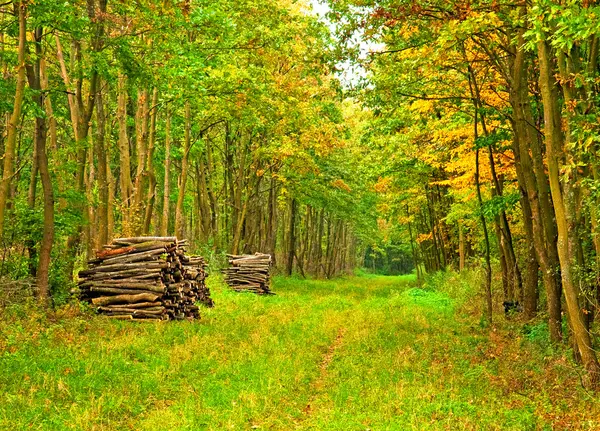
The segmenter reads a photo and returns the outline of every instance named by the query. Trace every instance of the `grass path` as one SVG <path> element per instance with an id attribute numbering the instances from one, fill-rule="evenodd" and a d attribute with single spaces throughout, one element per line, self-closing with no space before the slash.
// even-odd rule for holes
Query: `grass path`
<path id="1" fill-rule="evenodd" d="M 201 323 L 137 324 L 107 321 L 66 311 L 50 320 L 40 315 L 25 316 L 22 308 L 7 310 L 0 320 L 0 429 L 89 430 L 244 430 L 503 430 L 600 429 L 598 404 L 584 398 L 581 393 L 554 392 L 550 384 L 561 385 L 555 362 L 543 368 L 539 349 L 527 353 L 523 340 L 508 337 L 500 330 L 491 333 L 456 312 L 453 301 L 439 292 L 415 289 L 411 277 L 375 277 L 365 276 L 329 281 L 309 281 L 281 278 L 275 281 L 277 296 L 265 297 L 228 292 L 214 278 L 212 288 L 217 307 L 205 312 Z"/>

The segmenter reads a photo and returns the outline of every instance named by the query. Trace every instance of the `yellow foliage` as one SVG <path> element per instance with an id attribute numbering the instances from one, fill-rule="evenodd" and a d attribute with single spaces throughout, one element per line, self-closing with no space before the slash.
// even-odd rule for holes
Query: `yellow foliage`
<path id="1" fill-rule="evenodd" d="M 425 241 L 430 240 L 433 238 L 432 232 L 430 232 L 426 234 L 419 234 L 416 239 L 417 243 L 421 243 Z"/>
<path id="2" fill-rule="evenodd" d="M 379 178 L 377 182 L 374 186 L 374 188 L 375 192 L 380 193 L 384 193 L 389 192 L 392 181 L 393 180 L 389 177 L 379 177 Z"/>
<path id="3" fill-rule="evenodd" d="M 330 184 L 334 187 L 347 192 L 351 192 L 351 188 L 341 179 L 336 179 Z"/>
<path id="4" fill-rule="evenodd" d="M 423 100 L 417 99 L 417 100 L 413 102 L 410 106 L 411 110 L 419 113 L 422 114 L 433 112 L 434 105 L 433 101 L 427 100 Z"/>

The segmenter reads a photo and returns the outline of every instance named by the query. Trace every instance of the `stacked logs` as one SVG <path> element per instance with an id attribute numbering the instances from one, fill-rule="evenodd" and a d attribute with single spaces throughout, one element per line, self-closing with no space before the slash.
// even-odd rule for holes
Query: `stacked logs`
<path id="1" fill-rule="evenodd" d="M 271 255 L 266 254 L 257 253 L 253 255 L 228 255 L 230 267 L 222 270 L 225 277 L 225 282 L 233 289 L 237 291 L 250 291 L 259 294 L 274 294 L 270 289 L 270 271 L 272 263 Z"/>
<path id="2" fill-rule="evenodd" d="M 99 313 L 119 319 L 172 320 L 194 319 L 200 317 L 197 301 L 209 307 L 214 305 L 208 289 L 205 284 L 206 272 L 206 264 L 203 258 L 198 256 L 186 256 L 185 251 L 185 240 L 178 241 L 176 237 L 136 237 L 132 238 L 118 238 L 98 252 L 96 259 L 90 260 L 88 269 L 79 272 L 79 298 L 96 306 Z"/>

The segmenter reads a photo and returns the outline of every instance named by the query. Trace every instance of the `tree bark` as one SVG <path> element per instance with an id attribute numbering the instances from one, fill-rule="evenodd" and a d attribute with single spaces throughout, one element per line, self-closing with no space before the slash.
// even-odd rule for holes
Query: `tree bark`
<path id="1" fill-rule="evenodd" d="M 94 142 L 94 150 L 97 161 L 97 175 L 99 203 L 98 207 L 97 240 L 99 247 L 108 243 L 108 235 L 109 187 L 107 170 L 108 163 L 105 145 L 105 141 L 106 121 L 102 91 L 98 91 L 96 98 L 96 117 L 97 121 L 96 132 L 96 138 Z"/>
<path id="2" fill-rule="evenodd" d="M 296 211 L 297 207 L 296 198 L 291 198 L 290 209 L 289 234 L 288 245 L 289 243 L 287 258 L 286 269 L 286 273 L 289 277 L 292 275 L 295 252 L 296 240 L 295 230 L 296 220 Z"/>
<path id="3" fill-rule="evenodd" d="M 54 237 L 54 200 L 46 150 L 47 130 L 47 125 L 45 117 L 40 114 L 44 111 L 44 94 L 42 91 L 41 68 L 41 61 L 43 54 L 42 44 L 43 30 L 41 27 L 36 27 L 34 34 L 35 41 L 36 61 L 31 82 L 32 88 L 35 92 L 34 99 L 38 108 L 35 125 L 35 143 L 37 160 L 43 191 L 44 224 L 37 271 L 37 280 L 38 298 L 43 304 L 47 304 L 50 296 L 49 281 L 49 273 L 51 253 Z"/>
<path id="4" fill-rule="evenodd" d="M 163 207 L 160 232 L 161 236 L 167 236 L 170 214 L 170 181 L 171 159 L 170 153 L 171 143 L 171 114 L 169 109 L 167 106 L 166 113 L 165 140 L 165 158 L 164 167 L 165 171 L 164 175 L 163 196 Z"/>
<path id="5" fill-rule="evenodd" d="M 131 209 L 133 190 L 131 179 L 129 141 L 127 135 L 127 98 L 126 83 L 127 77 L 121 74 L 118 79 L 118 100 L 117 115 L 119 127 L 119 134 L 118 139 L 120 167 L 120 188 L 122 220 L 122 233 L 127 236 L 133 233 L 131 215 Z"/>
<path id="6" fill-rule="evenodd" d="M 483 202 L 480 181 L 479 155 L 480 151 L 478 144 L 479 133 L 478 130 L 478 126 L 479 98 L 473 97 L 473 102 L 475 110 L 474 115 L 474 139 L 476 148 L 475 151 L 475 178 L 476 190 L 480 213 L 480 220 L 484 234 L 485 248 L 485 287 L 486 311 L 486 316 L 489 324 L 492 324 L 493 320 L 493 310 L 491 284 L 491 277 L 492 275 L 490 253 L 490 245 L 486 219 L 483 210 Z M 471 86 L 474 84 L 470 79 L 469 84 L 471 88 L 471 95 L 475 96 Z"/>
<path id="7" fill-rule="evenodd" d="M 154 156 L 156 135 L 156 126 L 158 106 L 158 89 L 155 87 L 153 91 L 151 112 L 150 117 L 150 126 L 148 140 L 148 147 L 145 172 L 148 178 L 148 187 L 144 220 L 143 232 L 147 234 L 150 230 L 151 221 L 156 199 L 156 179 L 153 160 Z"/>
<path id="8" fill-rule="evenodd" d="M 144 225 L 145 210 L 143 207 L 143 199 L 145 190 L 146 167 L 148 151 L 148 113 L 149 109 L 148 94 L 146 88 L 141 88 L 138 92 L 138 97 L 136 115 L 135 120 L 136 124 L 136 139 L 137 165 L 133 193 L 133 204 L 134 224 L 134 231 L 137 235 L 142 233 Z"/>
<path id="9" fill-rule="evenodd" d="M 26 54 L 26 28 L 27 0 L 21 0 L 18 4 L 19 40 L 17 52 L 18 54 L 18 66 L 13 111 L 8 123 L 3 164 L 3 175 L 0 184 L 0 240 L 3 240 L 4 230 L 5 214 L 11 183 L 14 173 L 15 148 L 19 122 L 21 117 L 22 107 L 26 82 L 26 72 L 25 68 Z"/>
<path id="10" fill-rule="evenodd" d="M 181 165 L 181 169 L 178 194 L 176 206 L 175 223 L 175 234 L 180 238 L 184 238 L 185 225 L 184 204 L 185 192 L 187 183 L 188 171 L 188 158 L 191 145 L 191 110 L 189 101 L 185 101 L 185 130 L 183 154 Z"/>

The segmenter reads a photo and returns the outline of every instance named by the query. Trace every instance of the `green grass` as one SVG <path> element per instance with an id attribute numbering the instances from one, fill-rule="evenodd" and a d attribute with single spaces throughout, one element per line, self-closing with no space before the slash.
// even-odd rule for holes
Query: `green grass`
<path id="1" fill-rule="evenodd" d="M 453 294 L 462 280 L 447 280 L 448 287 L 416 289 L 414 277 L 359 276 L 326 281 L 278 278 L 273 282 L 277 296 L 265 297 L 233 293 L 224 288 L 216 276 L 210 282 L 217 308 L 204 311 L 201 322 L 139 323 L 110 321 L 66 308 L 47 316 L 30 307 L 7 308 L 0 319 L 0 429 L 163 430 L 237 430 L 250 429 L 295 430 L 506 430 L 599 429 L 599 405 L 578 388 L 576 371 L 562 353 L 551 351 L 539 340 L 540 325 L 516 337 L 511 321 L 491 329 L 480 326 L 476 317 L 465 313 L 462 300 Z"/>

